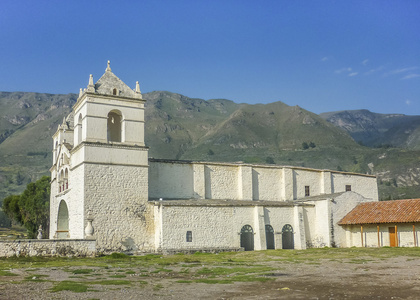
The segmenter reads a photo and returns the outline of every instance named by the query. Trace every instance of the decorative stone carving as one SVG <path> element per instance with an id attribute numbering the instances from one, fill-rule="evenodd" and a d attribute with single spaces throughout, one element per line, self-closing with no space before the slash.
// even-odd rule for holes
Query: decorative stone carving
<path id="1" fill-rule="evenodd" d="M 93 76 L 94 75 L 90 74 L 88 87 L 87 90 L 89 92 L 95 92 L 95 87 L 93 81 Z"/>

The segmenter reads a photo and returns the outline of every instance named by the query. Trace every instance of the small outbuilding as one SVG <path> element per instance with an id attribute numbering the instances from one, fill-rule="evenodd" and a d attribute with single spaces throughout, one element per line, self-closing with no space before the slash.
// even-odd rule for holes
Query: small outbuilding
<path id="1" fill-rule="evenodd" d="M 356 246 L 357 247 L 381 247 L 385 246 L 396 247 L 415 247 L 419 246 L 419 242 L 418 238 L 420 227 L 420 199 L 408 199 L 404 200 L 384 201 L 360 203 L 343 218 L 338 224 L 343 227 L 346 231 L 348 247 Z"/>

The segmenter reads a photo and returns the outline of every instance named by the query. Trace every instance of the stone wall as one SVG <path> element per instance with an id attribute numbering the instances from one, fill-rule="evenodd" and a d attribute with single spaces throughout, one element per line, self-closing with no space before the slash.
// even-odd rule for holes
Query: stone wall
<path id="1" fill-rule="evenodd" d="M 133 252 L 148 252 L 154 250 L 154 231 L 153 208 L 147 201 L 148 193 L 147 167 L 128 166 L 97 164 L 85 164 L 85 198 L 84 209 L 86 213 L 85 218 L 93 219 L 94 237 L 97 241 L 97 247 L 99 252 L 105 253 L 119 251 L 124 252 L 128 251 Z"/>
<path id="2" fill-rule="evenodd" d="M 47 240 L 25 239 L 20 240 L 8 241 L 0 241 L 0 257 L 23 256 L 74 256 L 78 257 L 95 256 L 96 252 L 96 240 L 72 240 L 68 239 L 62 240 Z"/>
<path id="3" fill-rule="evenodd" d="M 301 249 L 306 247 L 304 229 L 300 229 L 298 213 L 298 207 L 292 205 L 284 206 L 242 205 L 225 203 L 218 205 L 205 204 L 201 203 L 184 205 L 179 201 L 169 201 L 155 202 L 156 229 L 157 233 L 156 246 L 157 251 L 167 251 L 175 249 L 196 251 L 196 249 L 225 249 L 240 248 L 241 230 L 244 225 L 250 225 L 254 233 L 254 250 L 266 250 L 266 238 L 265 225 L 271 225 L 275 233 L 275 249 L 282 249 L 282 239 L 281 232 L 284 225 L 289 224 L 293 226 L 295 238 L 295 249 Z M 191 231 L 192 237 L 191 242 L 186 239 L 187 231 Z"/>

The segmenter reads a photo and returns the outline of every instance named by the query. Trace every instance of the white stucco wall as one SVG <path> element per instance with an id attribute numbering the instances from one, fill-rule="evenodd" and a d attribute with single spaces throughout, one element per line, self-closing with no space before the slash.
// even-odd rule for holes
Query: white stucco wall
<path id="1" fill-rule="evenodd" d="M 149 174 L 150 179 L 149 190 L 149 199 L 213 199 L 236 200 L 257 200 L 276 201 L 293 200 L 305 198 L 305 185 L 310 187 L 310 196 L 329 194 L 336 190 L 344 193 L 346 184 L 352 185 L 352 190 L 367 197 L 377 201 L 377 189 L 375 177 L 358 174 L 351 174 L 311 169 L 276 166 L 238 164 L 226 163 L 194 162 L 182 162 L 159 160 L 151 160 Z"/>
<path id="2" fill-rule="evenodd" d="M 417 248 L 419 245 L 420 223 L 414 223 L 415 229 L 413 233 L 413 224 L 403 223 L 398 224 L 392 223 L 389 224 L 379 224 L 379 243 L 380 247 L 386 246 L 390 246 L 390 239 L 389 228 L 395 228 L 397 225 L 398 243 L 398 247 L 413 247 L 415 240 Z M 365 224 L 363 227 L 363 247 L 378 247 L 378 235 L 377 224 Z M 362 247 L 362 242 L 361 225 L 348 225 L 343 227 L 348 231 L 348 239 L 349 243 L 348 247 L 354 246 L 357 247 Z"/>
<path id="3" fill-rule="evenodd" d="M 236 166 L 224 165 L 216 165 L 206 164 L 205 169 L 205 191 L 206 199 L 230 199 L 235 200 L 239 199 L 238 186 L 238 182 L 239 168 Z"/>
<path id="4" fill-rule="evenodd" d="M 164 164 L 151 162 L 149 166 L 149 195 L 150 199 L 157 199 L 161 198 L 166 199 L 190 199 L 194 198 L 194 181 L 193 166 L 190 164 L 184 164 L 168 163 Z"/>
<path id="5" fill-rule="evenodd" d="M 309 186 L 310 196 L 315 195 L 319 195 L 321 192 L 321 171 L 310 170 L 294 169 L 293 172 L 293 177 L 294 183 L 293 187 L 294 193 L 294 199 L 305 198 L 305 186 Z"/>
<path id="6" fill-rule="evenodd" d="M 252 170 L 252 174 L 253 200 L 258 200 L 279 201 L 281 198 L 281 183 L 283 179 L 281 169 L 254 167 Z"/>
<path id="7" fill-rule="evenodd" d="M 331 173 L 333 185 L 332 188 L 332 193 L 345 192 L 345 185 L 351 185 L 351 189 L 352 191 L 362 195 L 366 198 L 369 198 L 373 200 L 378 201 L 378 195 L 377 182 L 376 177 L 368 176 L 360 176 L 353 174 L 335 173 Z"/>

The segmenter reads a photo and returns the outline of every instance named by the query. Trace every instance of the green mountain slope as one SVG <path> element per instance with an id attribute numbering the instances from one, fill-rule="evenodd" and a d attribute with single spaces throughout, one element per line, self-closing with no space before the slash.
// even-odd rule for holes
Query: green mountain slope
<path id="1" fill-rule="evenodd" d="M 163 91 L 156 91 L 142 95 L 147 99 L 145 113 L 146 122 L 145 135 L 146 143 L 150 148 L 150 156 L 157 158 L 215 161 L 242 161 L 250 163 L 271 163 L 377 174 L 381 198 L 399 198 L 420 197 L 420 151 L 416 148 L 419 141 L 420 133 L 416 125 L 418 117 L 408 118 L 400 115 L 384 116 L 364 111 L 357 113 L 332 113 L 319 116 L 297 106 L 292 107 L 280 102 L 252 105 L 235 103 L 229 100 L 221 99 L 203 100 Z M 63 119 L 70 111 L 77 98 L 76 94 L 58 95 L 16 92 L 12 93 L 2 92 L 0 98 L 0 200 L 10 194 L 20 193 L 28 182 L 33 181 L 48 173 L 51 165 L 52 136 Z M 411 145 L 405 149 L 388 148 L 390 149 L 364 147 L 357 144 L 350 135 L 358 134 L 368 141 L 380 140 L 385 136 L 402 137 L 402 131 L 411 133 L 397 145 Z"/>

